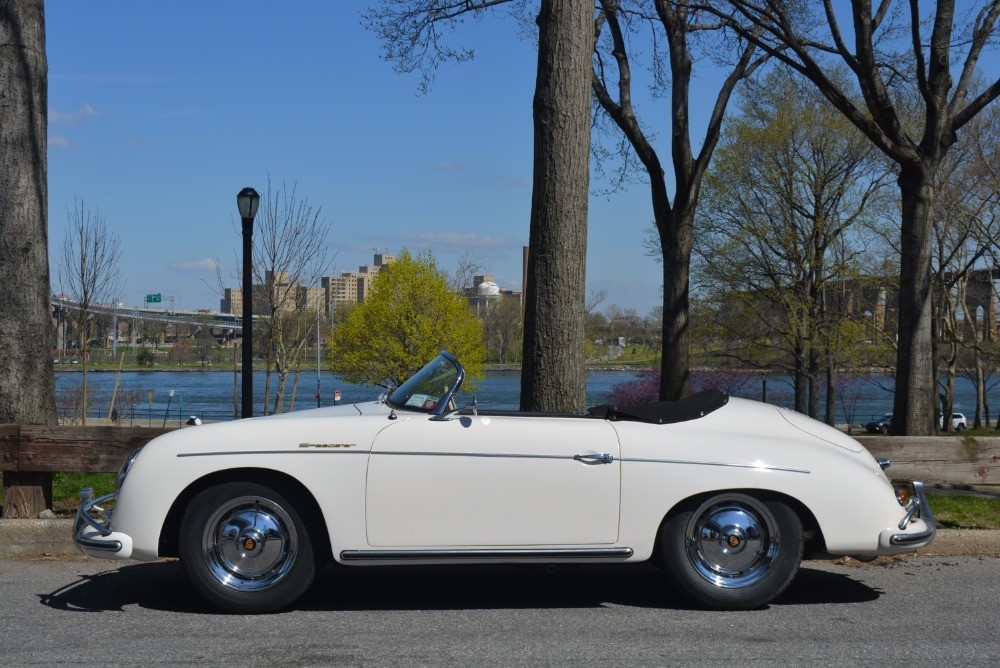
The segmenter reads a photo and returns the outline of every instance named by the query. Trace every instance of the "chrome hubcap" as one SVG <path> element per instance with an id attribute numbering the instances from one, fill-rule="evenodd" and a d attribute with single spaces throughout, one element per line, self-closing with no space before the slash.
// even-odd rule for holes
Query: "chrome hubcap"
<path id="1" fill-rule="evenodd" d="M 254 591 L 269 588 L 285 576 L 292 565 L 297 551 L 298 538 L 294 523 L 284 509 L 270 500 L 247 496 L 234 499 L 220 507 L 207 524 L 203 538 L 203 553 L 210 571 L 217 580 L 228 587 L 241 591 Z"/>
<path id="2" fill-rule="evenodd" d="M 779 538 L 774 520 L 767 508 L 752 498 L 740 499 L 712 500 L 701 506 L 689 521 L 685 535 L 687 555 L 699 575 L 716 586 L 724 588 L 737 588 L 749 586 L 759 581 L 766 575 L 778 554 Z"/>

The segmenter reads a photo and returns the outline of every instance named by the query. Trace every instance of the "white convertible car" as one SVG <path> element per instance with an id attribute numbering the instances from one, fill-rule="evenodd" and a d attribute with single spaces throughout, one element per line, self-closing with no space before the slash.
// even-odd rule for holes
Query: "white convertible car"
<path id="1" fill-rule="evenodd" d="M 210 602 L 229 611 L 255 614 L 287 607 L 309 588 L 318 567 L 331 560 L 346 565 L 529 563 L 627 563 L 651 560 L 663 566 L 678 590 L 701 605 L 724 609 L 758 608 L 778 596 L 795 576 L 803 555 L 853 555 L 862 558 L 911 552 L 933 541 L 936 526 L 921 484 L 895 490 L 883 471 L 889 462 L 875 460 L 859 443 L 838 431 L 792 411 L 707 390 L 677 402 L 592 408 L 587 414 L 541 414 L 483 410 L 454 404 L 465 373 L 455 357 L 444 351 L 417 374 L 378 402 L 332 407 L 180 430 L 158 437 L 126 459 L 111 495 L 97 499 L 85 488 L 73 533 L 79 548 L 91 557 L 146 560 L 178 556 L 195 587 Z"/>

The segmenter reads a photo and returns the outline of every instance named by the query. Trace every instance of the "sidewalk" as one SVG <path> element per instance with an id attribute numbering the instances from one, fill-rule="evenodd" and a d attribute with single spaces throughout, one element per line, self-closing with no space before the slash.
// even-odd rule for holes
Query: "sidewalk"
<path id="1" fill-rule="evenodd" d="M 0 520 L 0 556 L 80 555 L 73 544 L 71 536 L 73 521 L 69 519 L 33 520 Z M 967 556 L 1000 557 L 1000 530 L 940 529 L 934 542 L 928 547 L 919 551 L 917 556 Z"/>

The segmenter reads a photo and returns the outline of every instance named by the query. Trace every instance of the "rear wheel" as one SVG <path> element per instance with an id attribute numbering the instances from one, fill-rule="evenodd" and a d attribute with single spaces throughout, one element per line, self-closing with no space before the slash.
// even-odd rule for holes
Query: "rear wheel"
<path id="1" fill-rule="evenodd" d="M 315 572 L 315 562 L 308 530 L 296 508 L 297 494 L 254 483 L 233 482 L 210 487 L 195 496 L 188 506 L 181 523 L 179 549 L 183 567 L 194 586 L 205 599 L 222 609 L 243 614 L 269 612 L 286 607 L 302 595 L 311 585 Z"/>
<path id="2" fill-rule="evenodd" d="M 777 500 L 768 500 L 740 493 L 722 493 L 698 503 L 692 503 L 667 518 L 662 533 L 662 548 L 670 575 L 681 592 L 692 601 L 704 606 L 721 609 L 747 609 L 765 605 L 783 592 L 797 572 L 803 552 L 803 534 L 799 518 L 789 506 Z"/>

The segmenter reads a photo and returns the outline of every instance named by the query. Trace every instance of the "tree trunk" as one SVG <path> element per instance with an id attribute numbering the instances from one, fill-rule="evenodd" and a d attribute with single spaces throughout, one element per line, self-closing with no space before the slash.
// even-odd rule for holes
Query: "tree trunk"
<path id="1" fill-rule="evenodd" d="M 902 201 L 900 285 L 898 297 L 898 341 L 896 371 L 896 390 L 894 398 L 892 429 L 893 435 L 933 435 L 935 431 L 935 381 L 933 374 L 931 299 L 931 247 L 934 194 L 933 170 L 924 164 L 903 166 L 899 179 Z"/>
<path id="2" fill-rule="evenodd" d="M 84 341 L 81 347 L 82 389 L 81 426 L 87 426 L 87 416 L 89 399 L 88 392 L 88 378 L 89 348 L 87 342 L 86 324 L 84 330 Z"/>
<path id="3" fill-rule="evenodd" d="M 0 116 L 0 351 L 0 423 L 56 425 L 53 358 L 53 330 L 49 303 L 50 291 L 47 236 L 47 65 L 45 47 L 43 0 L 6 0 L 0 4 Z M 4 517 L 34 517 L 51 505 L 51 474 L 18 474 L 4 473 Z"/>
<path id="4" fill-rule="evenodd" d="M 952 432 L 952 424 L 951 415 L 953 411 L 956 373 L 957 372 L 954 354 L 949 359 L 945 370 L 946 374 L 945 390 L 941 395 L 941 405 L 939 427 L 942 431 L 948 432 Z M 955 344 L 949 344 L 954 347 Z"/>
<path id="5" fill-rule="evenodd" d="M 540 7 L 538 68 L 533 108 L 534 128 L 534 169 L 529 241 L 528 282 L 526 293 L 524 348 L 521 385 L 521 409 L 531 411 L 582 411 L 586 408 L 584 352 L 586 236 L 589 178 L 591 78 L 593 43 L 593 4 L 582 0 L 543 0 Z"/>
<path id="6" fill-rule="evenodd" d="M 836 395 L 837 369 L 832 360 L 828 360 L 826 371 L 825 419 L 825 423 L 830 426 L 836 426 Z"/>
<path id="7" fill-rule="evenodd" d="M 794 346 L 794 375 L 793 379 L 794 393 L 794 410 L 806 415 L 808 403 L 808 394 L 806 364 L 806 351 L 804 343 L 801 337 L 798 337 Z"/>
<path id="8" fill-rule="evenodd" d="M 690 393 L 689 288 L 689 273 L 693 226 L 693 213 L 671 212 L 666 225 L 660 228 L 661 249 L 663 256 L 663 300 L 662 351 L 660 393 L 660 400 L 677 400 Z"/>
<path id="9" fill-rule="evenodd" d="M 978 429 L 982 428 L 984 423 L 984 415 L 986 412 L 986 399 L 985 376 L 983 365 L 982 354 L 980 343 L 977 338 L 974 352 L 976 396 L 976 407 L 973 428 Z M 985 416 L 986 422 L 989 423 L 988 415 Z"/>
<path id="10" fill-rule="evenodd" d="M 820 392 L 820 357 L 815 342 L 811 342 L 809 354 L 808 369 L 809 396 L 808 415 L 814 419 L 819 419 Z"/>

